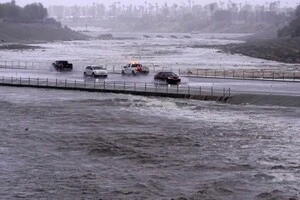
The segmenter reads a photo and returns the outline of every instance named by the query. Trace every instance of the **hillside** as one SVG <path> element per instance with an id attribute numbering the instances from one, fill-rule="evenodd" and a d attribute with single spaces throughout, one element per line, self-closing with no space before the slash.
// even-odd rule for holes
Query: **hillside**
<path id="1" fill-rule="evenodd" d="M 26 43 L 49 42 L 60 40 L 66 41 L 67 40 L 84 40 L 89 38 L 88 36 L 75 32 L 68 28 L 63 28 L 59 26 L 51 24 L 35 23 L 0 23 L 0 43 L 9 43 L 13 42 Z"/>
<path id="2" fill-rule="evenodd" d="M 240 44 L 233 44 L 222 46 L 221 49 L 226 52 L 231 53 L 235 53 L 242 54 L 247 56 L 271 60 L 288 63 L 300 63 L 300 36 L 295 38 L 281 38 L 268 40 L 264 40 L 250 41 L 246 43 Z"/>

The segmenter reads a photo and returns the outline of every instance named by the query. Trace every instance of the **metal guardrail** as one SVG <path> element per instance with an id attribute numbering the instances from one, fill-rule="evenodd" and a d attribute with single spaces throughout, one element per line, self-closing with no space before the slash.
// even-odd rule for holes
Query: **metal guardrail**
<path id="1" fill-rule="evenodd" d="M 261 80 L 294 81 L 300 81 L 300 71 L 285 71 L 281 70 L 259 69 L 225 69 L 227 70 L 211 69 L 189 68 L 188 69 L 172 68 L 161 67 L 156 65 L 149 65 L 145 64 L 148 68 L 149 66 L 150 72 L 154 73 L 162 71 L 172 71 L 179 74 L 181 76 L 193 77 L 204 78 L 237 79 L 252 80 Z M 0 68 L 9 69 L 20 69 L 43 70 L 48 70 L 52 68 L 52 62 L 37 62 L 15 61 L 0 61 Z M 109 73 L 121 73 L 121 65 L 104 65 Z M 80 62 L 78 63 L 74 63 L 74 71 L 78 70 L 83 71 L 85 67 L 84 63 Z"/>
<path id="2" fill-rule="evenodd" d="M 34 70 L 45 70 L 54 69 L 52 66 L 52 62 L 44 62 L 46 61 L 40 62 L 19 61 L 0 61 L 0 68 L 5 69 L 13 69 Z M 170 71 L 178 72 L 178 69 L 172 69 L 164 67 L 162 67 L 152 64 L 145 64 L 145 66 L 149 67 L 150 71 L 151 72 L 156 73 L 154 72 L 166 71 Z M 109 73 L 121 73 L 122 67 L 127 63 L 123 63 L 123 65 L 110 65 L 104 64 L 104 65 Z M 89 65 L 87 64 L 82 61 L 80 62 L 72 62 L 74 67 L 73 71 L 75 71 L 79 70 L 83 72 L 85 68 L 85 67 Z"/>
<path id="3" fill-rule="evenodd" d="M 81 81 L 77 80 L 57 79 L 34 78 L 14 77 L 6 77 L 2 76 L 0 79 L 0 84 L 5 85 L 22 86 L 43 87 L 63 89 L 77 89 L 92 90 L 96 91 L 100 90 L 104 92 L 106 91 L 109 92 L 138 93 L 147 95 L 148 94 L 161 94 L 162 97 L 164 94 L 168 94 L 168 96 L 172 96 L 176 97 L 176 95 L 202 96 L 219 97 L 221 101 L 230 97 L 230 88 L 216 89 L 212 87 L 196 87 L 176 85 L 160 84 L 155 84 L 145 83 L 113 81 L 97 81 L 95 78 L 94 81 L 87 81 L 85 80 Z"/>
<path id="4" fill-rule="evenodd" d="M 300 81 L 300 71 L 285 71 L 281 70 L 259 69 L 225 69 L 227 70 L 213 69 L 189 68 L 188 69 L 172 68 L 161 67 L 157 65 L 149 64 L 144 65 L 150 68 L 150 72 L 154 73 L 162 71 L 172 71 L 179 74 L 181 76 L 195 77 L 202 78 L 224 78 L 229 79 L 262 80 L 269 80 L 292 81 Z M 0 68 L 9 69 L 20 69 L 43 70 L 49 70 L 52 66 L 52 62 L 37 62 L 15 61 L 0 61 Z M 109 73 L 121 73 L 121 65 L 105 65 Z M 74 71 L 78 70 L 83 71 L 85 67 L 84 62 L 74 63 Z"/>
<path id="5" fill-rule="evenodd" d="M 185 75 L 189 77 L 210 78 L 236 79 L 255 80 L 271 80 L 292 81 L 300 81 L 300 71 L 282 71 L 278 70 L 260 69 L 244 69 L 224 70 L 204 69 L 190 68 L 186 70 L 180 70 L 179 74 L 181 75 Z"/>

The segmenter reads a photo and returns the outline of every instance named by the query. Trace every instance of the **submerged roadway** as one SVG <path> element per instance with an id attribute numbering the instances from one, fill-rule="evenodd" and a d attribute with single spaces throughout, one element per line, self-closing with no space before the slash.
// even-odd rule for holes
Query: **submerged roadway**
<path id="1" fill-rule="evenodd" d="M 185 77 L 181 77 L 181 85 L 186 86 L 208 88 L 212 88 L 221 90 L 224 88 L 230 88 L 232 94 L 268 94 L 277 95 L 296 96 L 300 96 L 300 82 L 294 81 L 285 81 L 251 80 L 227 79 L 205 78 Z M 3 77 L 33 78 L 50 79 L 68 80 L 93 82 L 94 78 L 90 77 L 84 78 L 83 73 L 78 71 L 68 72 L 61 72 L 42 70 L 20 69 L 0 69 L 0 76 Z M 108 78 L 98 78 L 94 81 L 100 82 L 102 81 L 120 83 L 138 83 L 157 84 L 157 83 L 153 78 L 155 73 L 151 73 L 147 75 L 135 75 L 137 76 L 127 75 L 123 76 L 123 75 L 116 73 L 109 73 Z M 165 83 L 158 83 L 163 84 Z"/>

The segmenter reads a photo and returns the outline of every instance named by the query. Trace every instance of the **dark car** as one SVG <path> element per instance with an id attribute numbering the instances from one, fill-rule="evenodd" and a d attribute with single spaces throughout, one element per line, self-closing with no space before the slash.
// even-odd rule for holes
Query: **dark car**
<path id="1" fill-rule="evenodd" d="M 68 62 L 69 61 L 60 60 L 58 61 L 54 61 L 56 62 L 52 63 L 52 66 L 58 71 L 72 71 L 73 69 L 73 64 Z"/>
<path id="2" fill-rule="evenodd" d="M 167 82 L 169 84 L 177 84 L 182 80 L 179 77 L 179 76 L 172 72 L 161 72 L 157 73 L 154 77 L 155 80 L 161 80 Z"/>

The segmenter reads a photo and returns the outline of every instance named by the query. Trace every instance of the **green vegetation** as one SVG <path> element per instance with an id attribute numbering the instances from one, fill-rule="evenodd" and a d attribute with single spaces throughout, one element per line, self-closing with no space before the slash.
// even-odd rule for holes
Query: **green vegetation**
<path id="1" fill-rule="evenodd" d="M 48 15 L 47 9 L 43 7 L 44 6 L 40 3 L 35 3 L 27 5 L 23 8 L 17 5 L 16 4 L 15 0 L 13 0 L 9 3 L 0 4 L 0 18 L 4 19 L 8 21 L 17 22 L 31 22 L 45 19 Z"/>
<path id="2" fill-rule="evenodd" d="M 8 3 L 0 4 L 0 43 L 4 44 L 10 42 L 32 43 L 39 42 L 49 42 L 59 40 L 84 40 L 89 38 L 88 36 L 78 33 L 66 27 L 62 27 L 61 23 L 60 23 L 53 19 L 46 19 L 48 14 L 46 9 L 44 8 L 42 4 L 38 3 L 29 4 L 22 8 L 23 7 L 18 6 L 14 0 Z M 12 46 L 2 45 L 0 49 L 26 49 L 26 46 L 18 45 Z"/>
<path id="3" fill-rule="evenodd" d="M 293 38 L 296 37 L 300 37 L 300 5 L 298 6 L 297 7 L 295 13 L 295 19 L 294 19 L 290 22 L 288 26 L 286 26 L 278 31 L 278 37 L 289 37 Z"/>

